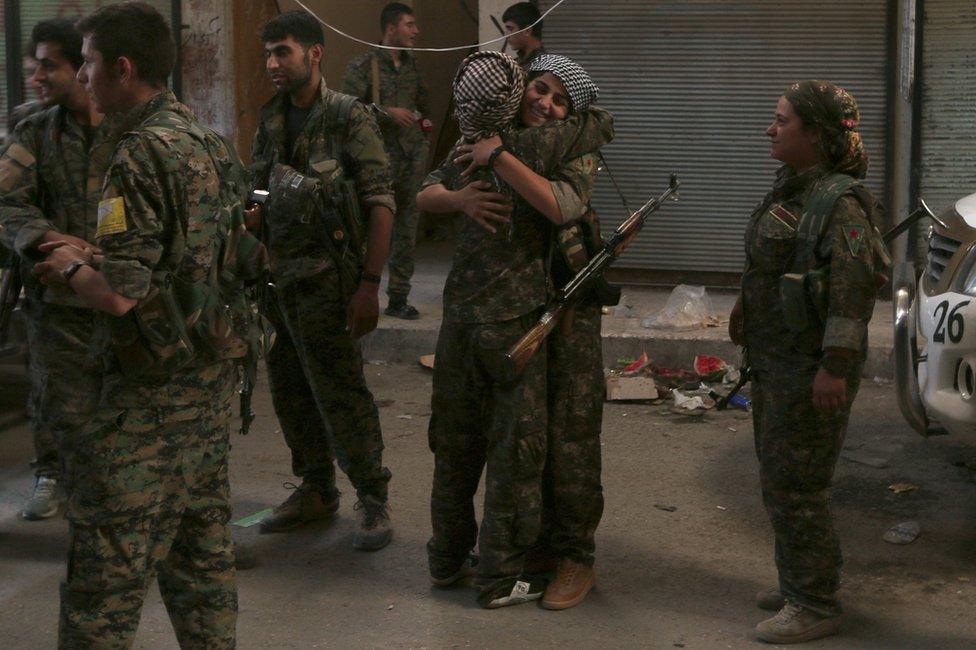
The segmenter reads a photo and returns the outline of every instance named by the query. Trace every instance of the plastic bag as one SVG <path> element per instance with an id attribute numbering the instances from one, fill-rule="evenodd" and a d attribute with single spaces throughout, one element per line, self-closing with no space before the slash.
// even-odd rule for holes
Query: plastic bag
<path id="1" fill-rule="evenodd" d="M 712 307 L 711 301 L 704 286 L 682 285 L 675 286 L 663 310 L 656 315 L 642 321 L 642 325 L 647 328 L 672 329 L 701 329 L 711 326 L 716 320 Z"/>

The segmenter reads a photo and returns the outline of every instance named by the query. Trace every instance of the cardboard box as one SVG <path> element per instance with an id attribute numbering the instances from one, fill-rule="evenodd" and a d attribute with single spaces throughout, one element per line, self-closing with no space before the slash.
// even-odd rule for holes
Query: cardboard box
<path id="1" fill-rule="evenodd" d="M 606 401 L 651 400 L 658 398 L 658 393 L 653 378 L 646 376 L 639 376 L 625 377 L 615 374 L 611 374 L 606 376 Z"/>

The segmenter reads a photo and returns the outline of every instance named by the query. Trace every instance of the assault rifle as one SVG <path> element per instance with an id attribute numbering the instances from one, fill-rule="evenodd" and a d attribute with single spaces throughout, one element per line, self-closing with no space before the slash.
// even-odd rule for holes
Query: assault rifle
<path id="1" fill-rule="evenodd" d="M 13 312 L 19 299 L 22 287 L 22 279 L 20 273 L 19 261 L 15 259 L 14 264 L 5 271 L 0 288 L 0 349 L 7 344 Z"/>
<path id="2" fill-rule="evenodd" d="M 646 220 L 651 214 L 659 209 L 667 199 L 678 200 L 677 190 L 680 184 L 676 174 L 671 174 L 669 188 L 658 197 L 649 199 L 645 204 L 619 225 L 601 250 L 592 257 L 587 265 L 559 291 L 557 296 L 547 308 L 535 326 L 510 348 L 506 354 L 510 376 L 517 377 L 551 332 L 555 328 L 563 314 L 583 297 L 593 284 L 620 255 L 634 239 L 643 227 Z"/>

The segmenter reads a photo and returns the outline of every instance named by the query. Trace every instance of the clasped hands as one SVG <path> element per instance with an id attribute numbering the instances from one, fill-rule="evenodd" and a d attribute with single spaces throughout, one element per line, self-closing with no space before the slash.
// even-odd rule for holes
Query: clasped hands
<path id="1" fill-rule="evenodd" d="M 491 184 L 485 181 L 473 181 L 457 192 L 456 197 L 459 210 L 489 232 L 496 233 L 496 225 L 509 223 L 512 210 L 512 203 L 506 195 L 490 191 Z M 496 135 L 470 144 L 465 143 L 459 146 L 453 162 L 459 164 L 468 163 L 468 167 L 461 173 L 462 177 L 469 177 L 477 168 L 486 166 L 493 151 L 502 144 L 501 138 Z"/>
<path id="2" fill-rule="evenodd" d="M 37 250 L 46 255 L 44 260 L 34 265 L 32 272 L 44 285 L 63 288 L 66 284 L 63 274 L 65 270 L 72 262 L 80 261 L 90 265 L 94 262 L 95 256 L 101 253 L 101 249 L 78 237 L 54 231 L 48 231 L 37 246 Z"/>

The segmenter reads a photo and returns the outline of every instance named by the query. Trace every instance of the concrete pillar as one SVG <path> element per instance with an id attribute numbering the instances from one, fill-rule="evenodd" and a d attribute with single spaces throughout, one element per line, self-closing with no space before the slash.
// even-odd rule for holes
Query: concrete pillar
<path id="1" fill-rule="evenodd" d="M 233 19 L 233 0 L 182 0 L 181 60 L 182 80 L 182 100 L 195 112 L 202 122 L 233 139 L 237 138 L 234 84 Z"/>
<path id="2" fill-rule="evenodd" d="M 911 203 L 913 144 L 913 101 L 916 90 L 916 0 L 897 0 L 897 10 L 895 36 L 896 65 L 892 119 L 893 121 L 890 166 L 891 181 L 888 211 L 893 224 L 905 218 L 915 207 Z M 892 254 L 896 265 L 907 260 L 909 235 L 898 237 L 892 245 Z"/>

